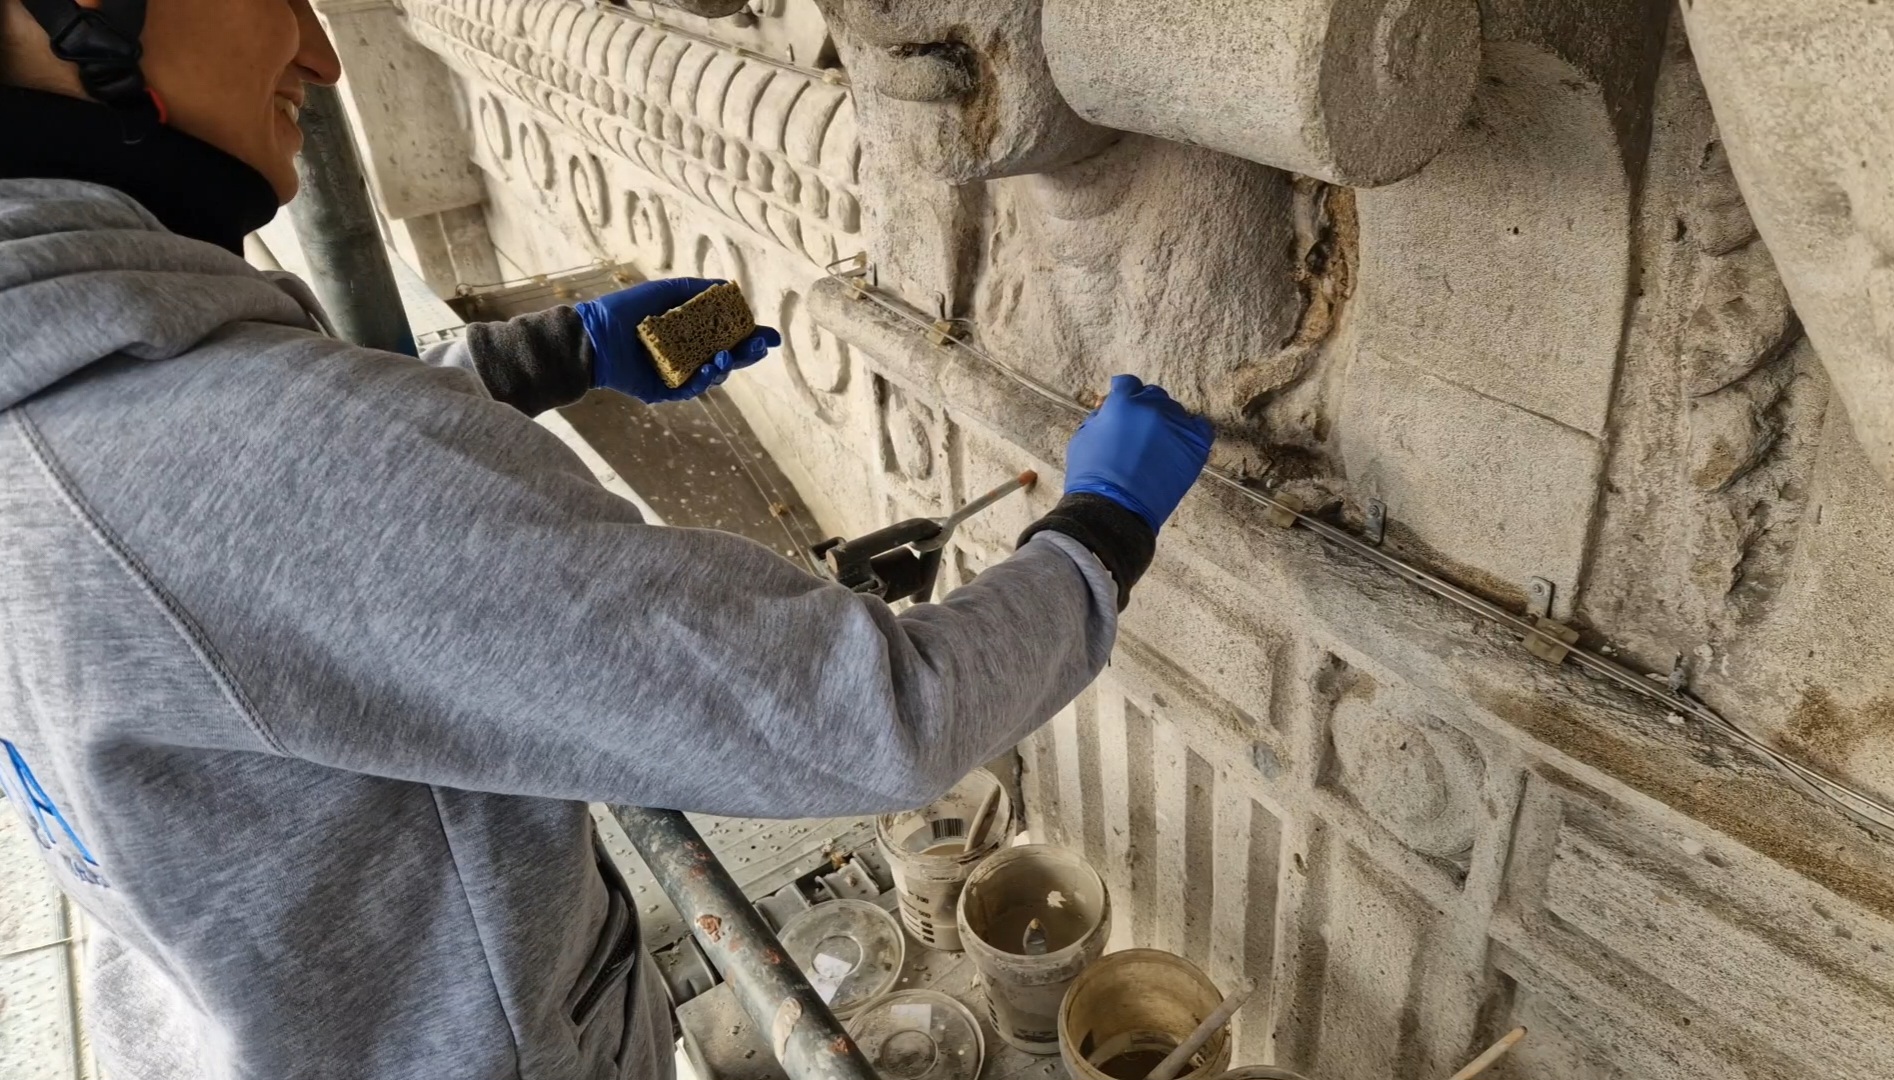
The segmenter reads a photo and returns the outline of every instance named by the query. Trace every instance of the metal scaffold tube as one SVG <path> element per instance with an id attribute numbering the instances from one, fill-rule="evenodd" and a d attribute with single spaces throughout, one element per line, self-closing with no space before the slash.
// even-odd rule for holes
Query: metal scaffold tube
<path id="1" fill-rule="evenodd" d="M 790 1080 L 878 1080 L 877 1074 L 702 838 L 681 812 L 618 806 L 611 810 L 656 880 L 689 925 L 695 939 L 732 988 L 740 1004 L 765 1038 Z"/>
<path id="2" fill-rule="evenodd" d="M 336 87 L 308 84 L 299 119 L 306 140 L 296 162 L 301 191 L 287 207 L 305 255 L 311 285 L 340 336 L 362 346 L 413 355 L 417 352 L 353 140 L 340 92 Z"/>

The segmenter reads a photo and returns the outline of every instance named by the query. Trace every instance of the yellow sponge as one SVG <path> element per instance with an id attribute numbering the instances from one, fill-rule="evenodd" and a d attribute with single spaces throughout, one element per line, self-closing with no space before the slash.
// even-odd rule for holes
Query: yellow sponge
<path id="1" fill-rule="evenodd" d="M 682 386 L 719 352 L 732 348 L 756 331 L 754 314 L 738 286 L 732 283 L 716 284 L 678 307 L 643 319 L 636 329 L 664 383 L 672 390 Z"/>

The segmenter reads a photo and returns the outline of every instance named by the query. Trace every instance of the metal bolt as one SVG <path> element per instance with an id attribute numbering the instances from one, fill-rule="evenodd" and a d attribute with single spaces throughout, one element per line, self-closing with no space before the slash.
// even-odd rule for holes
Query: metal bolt
<path id="1" fill-rule="evenodd" d="M 1541 618 L 1549 618 L 1554 587 L 1549 579 L 1534 576 L 1528 580 L 1528 615 Z"/>

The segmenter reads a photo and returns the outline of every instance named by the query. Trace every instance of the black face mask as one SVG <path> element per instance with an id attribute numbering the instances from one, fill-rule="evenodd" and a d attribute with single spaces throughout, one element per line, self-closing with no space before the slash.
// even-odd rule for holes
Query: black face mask
<path id="1" fill-rule="evenodd" d="M 116 189 L 138 201 L 170 231 L 241 253 L 244 235 L 268 223 L 279 208 L 275 192 L 263 175 L 230 155 L 168 127 L 157 127 L 135 144 L 125 141 L 123 118 L 116 110 L 98 103 L 57 94 L 0 86 L 0 135 L 4 135 L 4 151 L 0 151 L 0 179 L 58 179 L 84 181 Z"/>

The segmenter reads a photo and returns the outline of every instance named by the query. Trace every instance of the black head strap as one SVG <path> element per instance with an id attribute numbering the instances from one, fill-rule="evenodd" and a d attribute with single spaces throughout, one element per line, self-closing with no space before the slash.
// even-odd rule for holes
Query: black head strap
<path id="1" fill-rule="evenodd" d="M 90 97 L 117 110 L 123 120 L 126 142 L 139 142 L 164 121 L 162 102 L 146 84 L 140 66 L 142 55 L 141 36 L 146 16 L 146 0 L 103 0 L 98 8 L 84 8 L 70 0 L 23 0 L 25 7 L 47 32 L 56 58 L 77 65 L 82 86 Z"/>

